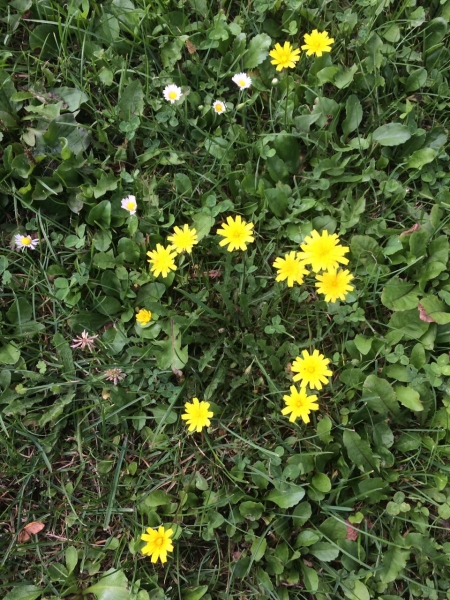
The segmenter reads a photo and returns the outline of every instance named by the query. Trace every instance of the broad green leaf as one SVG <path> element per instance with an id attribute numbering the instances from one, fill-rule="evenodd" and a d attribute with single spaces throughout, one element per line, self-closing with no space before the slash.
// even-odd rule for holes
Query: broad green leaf
<path id="1" fill-rule="evenodd" d="M 74 392 L 70 392 L 52 404 L 39 418 L 38 423 L 40 427 L 44 427 L 48 423 L 56 421 L 61 415 L 64 411 L 64 406 L 71 404 L 74 396 Z"/>
<path id="2" fill-rule="evenodd" d="M 7 343 L 0 347 L 0 364 L 15 364 L 19 360 L 20 356 L 20 351 L 14 343 Z"/>
<path id="3" fill-rule="evenodd" d="M 280 218 L 283 218 L 286 212 L 288 205 L 288 198 L 284 192 L 280 189 L 276 188 L 270 188 L 263 191 L 268 203 L 269 208 L 274 215 Z"/>
<path id="4" fill-rule="evenodd" d="M 333 439 L 333 437 L 330 433 L 332 426 L 332 422 L 329 417 L 325 415 L 317 424 L 317 433 L 321 441 L 326 444 L 330 443 Z"/>
<path id="5" fill-rule="evenodd" d="M 157 362 L 159 368 L 163 370 L 170 369 L 175 369 L 179 370 L 184 368 L 188 360 L 188 346 L 181 347 L 182 342 L 178 327 L 172 323 L 168 339 L 163 341 L 154 341 L 153 344 L 159 348 L 154 348 L 154 352 Z"/>
<path id="6" fill-rule="evenodd" d="M 58 357 L 62 364 L 62 375 L 66 378 L 72 379 L 71 378 L 75 377 L 75 367 L 74 365 L 72 351 L 68 342 L 61 334 L 57 332 L 53 337 L 52 342 L 53 346 L 57 353 Z"/>
<path id="7" fill-rule="evenodd" d="M 316 473 L 312 478 L 311 482 L 314 487 L 319 491 L 323 493 L 327 493 L 331 490 L 332 484 L 331 486 L 331 481 L 327 475 L 323 473 Z"/>
<path id="8" fill-rule="evenodd" d="M 365 338 L 367 337 L 361 334 L 357 334 L 354 339 L 354 341 L 355 345 L 359 352 L 365 356 L 366 355 L 370 352 L 371 347 L 372 343 L 372 338 Z"/>
<path id="9" fill-rule="evenodd" d="M 405 551 L 397 547 L 390 547 L 385 553 L 383 557 L 381 570 L 378 571 L 378 576 L 381 582 L 385 584 L 395 581 L 402 570 L 406 567 L 407 561 L 410 555 L 410 551 Z"/>
<path id="10" fill-rule="evenodd" d="M 159 506 L 163 506 L 171 503 L 172 499 L 170 495 L 169 495 L 163 490 L 159 489 L 152 492 L 145 498 L 144 503 L 147 507 L 155 508 Z"/>
<path id="11" fill-rule="evenodd" d="M 334 560 L 338 557 L 340 550 L 337 546 L 328 542 L 318 542 L 310 547 L 309 552 L 318 559 L 327 562 Z"/>
<path id="12" fill-rule="evenodd" d="M 420 311 L 422 319 L 426 316 L 426 318 L 432 319 L 432 321 L 437 323 L 440 325 L 445 325 L 450 323 L 450 313 L 446 311 L 446 305 L 442 302 L 435 296 L 428 296 L 421 299 L 420 302 Z"/>
<path id="13" fill-rule="evenodd" d="M 424 47 L 424 51 L 428 53 L 429 52 L 442 41 L 447 32 L 448 25 L 446 21 L 442 17 L 438 17 L 431 20 L 427 25 L 425 31 Z"/>
<path id="14" fill-rule="evenodd" d="M 251 501 L 243 501 L 239 506 L 239 512 L 241 516 L 248 520 L 253 521 L 260 519 L 264 511 L 264 504 Z"/>
<path id="15" fill-rule="evenodd" d="M 192 219 L 193 225 L 197 232 L 197 236 L 199 241 L 208 235 L 215 222 L 214 218 L 209 214 L 201 212 L 194 215 Z"/>
<path id="16" fill-rule="evenodd" d="M 125 237 L 120 239 L 118 243 L 117 250 L 118 254 L 121 255 L 124 260 L 129 263 L 137 263 L 140 258 L 140 250 L 139 246 L 135 242 L 128 238 Z"/>
<path id="17" fill-rule="evenodd" d="M 204 597 L 204 596 L 208 590 L 208 586 L 206 585 L 202 585 L 204 586 L 198 586 L 189 590 L 185 591 L 184 591 L 182 596 L 183 600 L 199 600 Z"/>
<path id="18" fill-rule="evenodd" d="M 107 200 L 103 200 L 98 204 L 91 209 L 86 218 L 87 223 L 91 225 L 97 225 L 104 228 L 108 229 L 110 225 L 111 217 L 111 203 Z"/>
<path id="19" fill-rule="evenodd" d="M 388 325 L 391 330 L 397 330 L 396 333 L 401 333 L 402 337 L 398 338 L 398 341 L 404 337 L 407 339 L 412 339 L 417 340 L 428 330 L 429 324 L 419 319 L 419 312 L 416 307 L 415 309 L 395 312 L 391 318 Z"/>
<path id="20" fill-rule="evenodd" d="M 373 140 L 383 146 L 396 146 L 401 144 L 410 139 L 411 135 L 408 128 L 404 125 L 399 123 L 389 123 L 378 128 L 372 133 Z"/>
<path id="21" fill-rule="evenodd" d="M 317 571 L 316 569 L 306 566 L 303 561 L 300 561 L 300 565 L 302 573 L 303 579 L 303 584 L 305 588 L 306 592 L 313 593 L 317 592 L 318 588 L 319 581 Z"/>
<path id="22" fill-rule="evenodd" d="M 32 317 L 33 311 L 31 306 L 28 301 L 24 298 L 20 297 L 21 298 L 17 298 L 7 312 L 6 315 L 11 324 L 16 324 L 23 323 L 29 321 Z"/>
<path id="23" fill-rule="evenodd" d="M 98 600 L 130 600 L 130 592 L 128 586 L 128 581 L 123 571 L 112 568 L 106 572 L 104 576 L 95 584 L 89 587 L 84 591 L 87 593 L 94 594 Z"/>
<path id="24" fill-rule="evenodd" d="M 121 120 L 129 120 L 135 116 L 140 116 L 143 114 L 144 106 L 144 95 L 141 82 L 138 78 L 129 83 L 127 87 L 123 91 L 118 102 L 118 106 L 120 113 Z"/>
<path id="25" fill-rule="evenodd" d="M 295 175 L 298 173 L 301 151 L 299 143 L 295 136 L 282 132 L 276 136 L 274 146 L 276 153 L 284 162 L 290 172 Z"/>
<path id="26" fill-rule="evenodd" d="M 339 89 L 343 89 L 347 87 L 353 82 L 354 76 L 358 69 L 358 66 L 355 64 L 348 68 L 340 65 L 336 74 L 333 81 L 335 86 Z"/>
<path id="27" fill-rule="evenodd" d="M 354 581 L 350 580 L 342 581 L 342 588 L 346 597 L 350 600 L 371 600 L 370 592 L 364 583 L 358 580 Z"/>
<path id="28" fill-rule="evenodd" d="M 284 509 L 289 508 L 296 506 L 305 495 L 305 491 L 303 487 L 299 486 L 292 485 L 283 491 L 276 489 L 271 490 L 265 499 L 275 503 L 279 507 Z"/>
<path id="29" fill-rule="evenodd" d="M 263 33 L 255 36 L 250 42 L 247 50 L 244 56 L 244 69 L 252 69 L 256 67 L 264 61 L 268 55 L 272 44 L 271 38 L 267 34 Z"/>
<path id="30" fill-rule="evenodd" d="M 177 192 L 181 195 L 186 195 L 190 196 L 192 193 L 192 184 L 190 178 L 186 174 L 182 173 L 176 173 L 174 177 L 174 181 Z"/>
<path id="31" fill-rule="evenodd" d="M 4 596 L 4 600 L 35 600 L 41 596 L 43 592 L 43 590 L 33 585 L 20 584 L 15 587 L 8 593 Z"/>
<path id="32" fill-rule="evenodd" d="M 319 527 L 320 532 L 326 537 L 330 539 L 331 541 L 336 542 L 339 540 L 346 539 L 347 535 L 347 529 L 346 524 L 332 517 L 328 517 Z"/>
<path id="33" fill-rule="evenodd" d="M 89 96 L 84 92 L 76 88 L 71 88 L 64 86 L 61 87 L 48 90 L 58 98 L 62 98 L 67 106 L 67 108 L 71 113 L 79 109 L 81 104 L 85 103 L 89 100 Z"/>
<path id="34" fill-rule="evenodd" d="M 411 73 L 408 77 L 405 84 L 405 92 L 409 93 L 410 92 L 415 91 L 423 87 L 426 83 L 428 74 L 426 69 L 420 68 Z"/>
<path id="35" fill-rule="evenodd" d="M 411 169 L 420 169 L 427 164 L 431 163 L 437 156 L 437 151 L 431 148 L 424 148 L 415 151 L 408 159 L 406 164 L 406 168 Z"/>
<path id="36" fill-rule="evenodd" d="M 380 414 L 387 415 L 387 414 L 398 415 L 400 411 L 394 390 L 388 381 L 373 375 L 369 375 L 364 382 L 363 387 L 363 395 L 362 399 L 366 402 L 369 408 Z"/>
<path id="37" fill-rule="evenodd" d="M 305 501 L 306 502 L 302 502 L 296 506 L 292 514 L 292 518 L 293 522 L 295 528 L 303 526 L 310 518 L 312 514 L 312 509 L 310 503 Z"/>
<path id="38" fill-rule="evenodd" d="M 361 438 L 356 432 L 349 430 L 345 430 L 343 434 L 343 441 L 349 457 L 351 461 L 359 467 L 361 471 L 378 470 L 377 460 L 379 462 L 374 456 L 369 443 Z"/>
<path id="39" fill-rule="evenodd" d="M 220 160 L 227 161 L 232 161 L 234 158 L 234 151 L 231 142 L 221 137 L 212 137 L 206 139 L 204 145 L 206 151 L 214 157 Z"/>
<path id="40" fill-rule="evenodd" d="M 254 561 L 257 562 L 262 559 L 265 553 L 267 546 L 267 541 L 265 537 L 257 538 L 253 541 L 251 548 L 251 553 Z"/>
<path id="41" fill-rule="evenodd" d="M 422 402 L 420 401 L 420 397 L 419 393 L 410 387 L 406 386 L 396 386 L 394 389 L 399 402 L 404 406 L 414 411 L 422 411 L 424 408 Z"/>
<path id="42" fill-rule="evenodd" d="M 353 94 L 348 97 L 346 104 L 346 117 L 342 124 L 342 129 L 345 136 L 347 136 L 358 128 L 362 120 L 363 114 L 362 106 L 359 99 L 356 95 Z"/>
<path id="43" fill-rule="evenodd" d="M 397 277 L 393 277 L 386 285 L 383 289 L 381 296 L 381 303 L 392 311 L 398 311 L 409 310 L 417 307 L 418 301 L 417 288 L 416 284 L 404 281 Z"/>
<path id="44" fill-rule="evenodd" d="M 68 546 L 66 549 L 65 554 L 65 560 L 67 569 L 69 574 L 73 572 L 78 562 L 78 554 L 76 548 L 72 546 Z"/>

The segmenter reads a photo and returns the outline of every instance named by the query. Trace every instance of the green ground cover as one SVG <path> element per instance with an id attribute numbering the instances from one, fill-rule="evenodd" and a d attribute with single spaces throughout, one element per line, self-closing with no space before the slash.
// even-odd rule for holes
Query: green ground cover
<path id="1" fill-rule="evenodd" d="M 347 600 L 450 599 L 450 401 L 449 156 L 446 151 L 450 101 L 449 0 L 326 0 L 256 0 L 252 2 L 97 0 L 0 0 L 0 338 L 0 596 L 8 600 L 290 599 Z M 326 302 L 311 271 L 299 285 L 276 280 L 275 260 L 301 248 L 312 231 L 336 233 L 347 252 L 353 287 L 342 301 Z M 281 414 L 295 374 L 294 360 L 316 349 L 329 360 L 330 377 L 317 394 L 319 409 L 310 412 L 310 423 Z M 175 258 L 176 271 L 154 277 L 147 254 L 185 223 L 197 230 L 198 245 Z M 299 48 L 314 29 L 328 32 L 334 43 L 320 58 L 301 53 L 294 67 L 277 71 L 268 53 L 279 43 Z M 217 231 L 238 214 L 255 229 L 246 251 L 228 251 Z M 162 527 L 173 531 L 167 562 L 154 564 L 143 553 L 142 533 Z M 209 403 L 211 425 L 191 434 L 181 414 L 194 397 Z M 182 96 L 172 104 L 163 97 L 165 87 L 179 86 Z M 241 90 L 231 78 L 246 72 L 252 85 Z M 136 197 L 136 215 L 121 207 L 123 198 Z M 151 311 L 151 322 L 139 326 L 137 312 Z M 83 332 L 95 337 L 92 343 L 75 346 Z M 217 99 L 225 104 L 220 115 L 212 107 Z"/>

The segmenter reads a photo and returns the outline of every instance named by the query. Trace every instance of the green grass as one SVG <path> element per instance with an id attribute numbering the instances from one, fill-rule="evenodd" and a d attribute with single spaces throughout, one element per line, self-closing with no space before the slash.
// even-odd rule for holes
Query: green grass
<path id="1" fill-rule="evenodd" d="M 2 4 L 0 67 L 0 427 L 0 595 L 7 600 L 155 600 L 275 599 L 280 600 L 450 599 L 450 520 L 449 449 L 450 409 L 449 158 L 447 152 L 450 54 L 448 48 L 449 1 L 272 2 L 235 3 L 114 1 L 105 3 L 16 0 Z M 274 259 L 298 248 L 313 229 L 337 233 L 349 252 L 354 288 L 344 302 L 326 303 L 315 288 L 313 273 L 298 287 L 275 282 Z M 302 351 L 316 348 L 329 359 L 333 376 L 318 394 L 320 407 L 308 424 L 291 422 L 280 413 L 293 378 L 289 366 Z M 176 274 L 154 280 L 145 255 L 184 222 L 195 226 L 201 239 L 191 255 L 178 258 Z M 288 40 L 297 48 L 314 28 L 336 39 L 331 53 L 315 59 L 302 54 L 295 69 L 277 73 L 267 54 L 275 43 Z M 244 252 L 228 253 L 215 233 L 228 216 L 239 214 L 255 225 L 255 242 Z M 142 555 L 141 533 L 161 524 L 174 529 L 174 551 L 163 566 Z M 209 430 L 189 436 L 181 416 L 185 402 L 195 397 L 210 402 L 215 415 Z M 37 250 L 17 252 L 13 237 L 20 233 L 39 237 Z M 83 330 L 97 336 L 93 352 L 70 347 Z M 161 92 L 169 82 L 182 86 L 183 99 L 172 107 Z M 252 88 L 240 92 L 230 78 L 241 70 L 252 75 Z M 138 307 L 153 311 L 152 325 L 142 330 L 134 324 Z M 129 194 L 137 196 L 137 217 L 128 217 L 120 201 Z M 42 531 L 25 542 L 22 531 L 33 520 L 46 524 Z M 116 386 L 105 378 L 110 368 L 120 368 L 127 377 Z M 226 114 L 214 115 L 210 106 L 218 98 L 227 104 Z"/>

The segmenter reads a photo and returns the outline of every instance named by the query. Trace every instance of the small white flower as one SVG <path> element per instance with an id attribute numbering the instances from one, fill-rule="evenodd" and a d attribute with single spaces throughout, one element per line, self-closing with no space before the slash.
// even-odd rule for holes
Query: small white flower
<path id="1" fill-rule="evenodd" d="M 239 88 L 244 89 L 249 88 L 251 85 L 252 81 L 250 77 L 245 73 L 241 73 L 237 74 L 232 77 L 232 81 L 237 84 Z"/>
<path id="2" fill-rule="evenodd" d="M 72 340 L 74 343 L 70 346 L 73 348 L 79 348 L 83 351 L 87 346 L 90 351 L 94 350 L 93 349 L 95 344 L 95 340 L 99 335 L 90 336 L 86 330 L 84 330 L 81 335 L 77 337 Z"/>
<path id="3" fill-rule="evenodd" d="M 212 105 L 215 112 L 215 113 L 220 114 L 226 112 L 226 108 L 225 104 L 221 101 L 220 100 L 216 100 Z"/>
<path id="4" fill-rule="evenodd" d="M 18 234 L 13 237 L 18 250 L 30 249 L 34 250 L 39 243 L 39 240 L 35 238 L 34 240 L 31 236 L 23 236 Z"/>
<path id="5" fill-rule="evenodd" d="M 180 99 L 182 95 L 182 91 L 181 88 L 173 84 L 170 84 L 165 87 L 163 91 L 164 98 L 172 104 L 176 101 Z"/>
<path id="6" fill-rule="evenodd" d="M 133 195 L 129 195 L 121 201 L 121 205 L 123 209 L 129 211 L 130 215 L 132 215 L 136 214 L 137 205 L 135 196 Z"/>

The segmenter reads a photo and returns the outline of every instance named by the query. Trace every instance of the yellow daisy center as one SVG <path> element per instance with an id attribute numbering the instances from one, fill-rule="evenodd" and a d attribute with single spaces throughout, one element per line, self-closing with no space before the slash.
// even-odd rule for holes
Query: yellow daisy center
<path id="1" fill-rule="evenodd" d="M 30 237 L 28 236 L 24 237 L 23 237 L 22 241 L 22 245 L 28 246 L 31 245 L 32 241 Z"/>
<path id="2" fill-rule="evenodd" d="M 133 211 L 135 208 L 135 203 L 133 201 L 129 201 L 126 206 L 127 209 L 131 211 Z"/>
<path id="3" fill-rule="evenodd" d="M 169 94 L 168 93 L 170 99 L 173 100 L 177 99 L 178 94 L 177 93 L 176 91 L 170 91 Z"/>
<path id="4" fill-rule="evenodd" d="M 245 87 L 246 83 L 246 80 L 242 79 L 241 78 L 238 82 L 238 85 L 241 87 Z"/>

